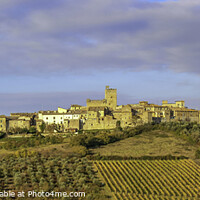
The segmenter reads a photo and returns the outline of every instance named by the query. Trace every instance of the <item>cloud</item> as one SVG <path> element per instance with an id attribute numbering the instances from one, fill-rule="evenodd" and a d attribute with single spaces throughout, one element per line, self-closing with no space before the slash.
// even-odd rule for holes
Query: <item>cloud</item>
<path id="1" fill-rule="evenodd" d="M 199 62 L 200 52 L 199 42 L 200 28 L 200 3 L 195 0 L 187 0 L 156 2 L 133 0 L 85 0 L 67 1 L 59 0 L 50 2 L 46 0 L 42 1 L 37 0 L 25 1 L 26 0 L 14 1 L 5 0 L 0 3 L 2 6 L 0 9 L 0 65 L 1 75 L 27 75 L 38 76 L 47 74 L 72 73 L 93 73 L 97 71 L 129 70 L 132 71 L 155 70 L 171 70 L 177 72 L 187 72 L 200 74 Z"/>

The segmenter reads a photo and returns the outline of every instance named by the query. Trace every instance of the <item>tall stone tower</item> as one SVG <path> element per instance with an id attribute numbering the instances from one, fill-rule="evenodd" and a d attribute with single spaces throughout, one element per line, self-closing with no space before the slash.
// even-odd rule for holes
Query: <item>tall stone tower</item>
<path id="1" fill-rule="evenodd" d="M 116 109 L 117 103 L 117 89 L 112 89 L 108 87 L 110 86 L 106 86 L 105 91 L 105 98 L 107 101 L 107 105 L 108 107 L 113 109 L 114 110 Z"/>

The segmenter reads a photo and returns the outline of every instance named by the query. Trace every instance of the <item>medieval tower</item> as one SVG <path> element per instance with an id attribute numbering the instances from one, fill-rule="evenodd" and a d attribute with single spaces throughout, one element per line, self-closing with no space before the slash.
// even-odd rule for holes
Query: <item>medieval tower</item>
<path id="1" fill-rule="evenodd" d="M 113 109 L 114 110 L 116 109 L 117 105 L 117 89 L 112 89 L 108 87 L 110 86 L 106 86 L 105 91 L 105 98 L 107 101 L 107 106 Z"/>

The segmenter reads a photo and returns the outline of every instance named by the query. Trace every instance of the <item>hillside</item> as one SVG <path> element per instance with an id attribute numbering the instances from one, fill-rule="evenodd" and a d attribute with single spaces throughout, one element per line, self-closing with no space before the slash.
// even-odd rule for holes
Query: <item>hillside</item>
<path id="1" fill-rule="evenodd" d="M 184 200 L 194 200 L 199 199 L 199 194 L 195 193 L 199 186 L 200 169 L 198 165 L 199 161 L 195 158 L 199 143 L 194 143 L 194 141 L 188 139 L 190 135 L 193 135 L 195 125 L 191 124 L 187 125 L 174 124 L 168 129 L 165 128 L 166 124 L 160 125 L 147 125 L 125 130 L 102 131 L 96 131 L 74 135 L 70 137 L 51 136 L 39 137 L 27 137 L 2 138 L 0 142 L 0 189 L 3 190 L 42 190 L 49 191 L 53 190 L 58 191 L 86 191 L 86 199 L 122 199 L 171 200 L 177 199 Z M 169 159 L 168 154 L 177 157 L 183 156 L 190 159 Z M 177 184 L 172 182 L 167 189 L 163 185 L 167 186 L 169 183 L 168 179 L 176 180 Z M 175 132 L 170 131 L 175 127 L 178 127 Z M 148 179 L 144 178 L 143 174 L 148 174 Z M 150 159 L 159 156 L 163 159 Z M 182 167 L 183 171 L 179 173 L 179 167 Z M 19 175 L 20 173 L 24 174 L 20 179 Z M 188 179 L 188 181 L 186 188 L 184 184 Z M 179 183 L 180 189 L 176 186 Z M 165 177 L 162 175 L 165 171 Z M 139 157 L 140 160 L 134 159 Z M 189 169 L 185 170 L 186 166 Z M 141 182 L 139 181 L 142 176 Z"/>
<path id="2" fill-rule="evenodd" d="M 171 154 L 171 155 L 176 156 L 183 156 L 188 157 L 191 159 L 195 159 L 195 153 L 197 149 L 197 147 L 188 143 L 188 142 L 180 138 L 176 137 L 172 134 L 167 132 L 156 130 L 148 132 L 146 132 L 132 137 L 113 143 L 93 149 L 91 149 L 91 152 L 95 154 L 99 153 L 102 156 L 123 156 L 129 157 L 129 156 L 133 157 L 150 156 L 163 156 Z"/>

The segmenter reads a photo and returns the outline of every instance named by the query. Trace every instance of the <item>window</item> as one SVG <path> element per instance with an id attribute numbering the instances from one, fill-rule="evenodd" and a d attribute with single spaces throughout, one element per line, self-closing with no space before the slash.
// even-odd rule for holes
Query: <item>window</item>
<path id="1" fill-rule="evenodd" d="M 55 117 L 52 118 L 55 119 Z"/>
<path id="2" fill-rule="evenodd" d="M 62 119 L 62 118 L 63 117 L 59 118 Z"/>
<path id="3" fill-rule="evenodd" d="M 48 117 L 46 117 L 46 120 L 48 120 Z"/>

